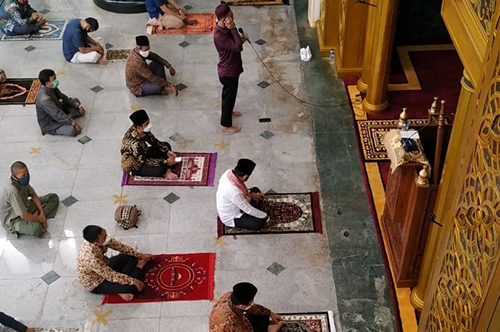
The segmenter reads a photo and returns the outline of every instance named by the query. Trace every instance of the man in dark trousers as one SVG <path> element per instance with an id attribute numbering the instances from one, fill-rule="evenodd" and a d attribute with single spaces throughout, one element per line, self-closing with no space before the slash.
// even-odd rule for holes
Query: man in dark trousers
<path id="1" fill-rule="evenodd" d="M 229 133 L 239 133 L 241 129 L 232 125 L 232 116 L 241 116 L 240 112 L 234 111 L 234 107 L 237 94 L 239 77 L 243 70 L 241 54 L 243 50 L 242 44 L 249 39 L 246 33 L 240 35 L 236 28 L 233 17 L 233 13 L 230 8 L 226 3 L 222 2 L 216 7 L 215 12 L 217 19 L 217 24 L 214 33 L 214 43 L 219 55 L 219 61 L 217 66 L 219 79 L 223 86 L 221 107 L 222 111 L 221 120 L 221 131 Z"/>
<path id="2" fill-rule="evenodd" d="M 18 332 L 35 332 L 34 328 L 29 328 L 12 317 L 0 311 L 0 324 L 6 327 L 8 327 Z"/>

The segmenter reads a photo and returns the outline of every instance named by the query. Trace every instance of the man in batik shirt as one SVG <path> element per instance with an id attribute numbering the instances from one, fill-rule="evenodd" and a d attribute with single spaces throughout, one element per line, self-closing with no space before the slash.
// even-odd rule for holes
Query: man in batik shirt
<path id="1" fill-rule="evenodd" d="M 46 21 L 42 14 L 38 12 L 29 5 L 27 0 L 3 0 L 0 4 L 0 30 L 7 35 L 13 36 L 14 35 L 30 35 L 39 31 Z"/>

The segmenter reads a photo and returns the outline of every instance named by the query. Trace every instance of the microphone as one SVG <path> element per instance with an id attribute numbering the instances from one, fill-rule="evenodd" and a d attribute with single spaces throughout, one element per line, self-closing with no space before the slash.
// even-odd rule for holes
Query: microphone
<path id="1" fill-rule="evenodd" d="M 240 27 L 239 29 L 238 27 L 238 32 L 241 34 L 245 33 L 244 32 L 244 30 Z M 251 43 L 250 39 L 247 39 L 247 40 L 251 45 Z"/>

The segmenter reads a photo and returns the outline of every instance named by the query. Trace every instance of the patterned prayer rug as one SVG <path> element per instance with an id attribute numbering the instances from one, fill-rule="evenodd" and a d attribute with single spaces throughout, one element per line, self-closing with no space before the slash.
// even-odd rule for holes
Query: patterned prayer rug
<path id="1" fill-rule="evenodd" d="M 34 104 L 40 88 L 41 84 L 38 79 L 30 78 L 8 78 L 4 84 L 0 84 L 0 105 L 11 104 Z"/>
<path id="2" fill-rule="evenodd" d="M 397 128 L 399 120 L 358 120 L 357 122 L 359 135 L 365 161 L 378 161 L 389 160 L 383 141 L 384 136 L 389 130 Z M 408 120 L 410 127 L 423 126 L 428 123 L 428 119 L 411 119 Z"/>
<path id="3" fill-rule="evenodd" d="M 334 332 L 335 330 L 332 312 L 321 312 L 319 313 L 308 313 L 286 314 L 279 314 L 283 319 L 288 322 L 278 332 Z"/>
<path id="4" fill-rule="evenodd" d="M 102 304 L 112 303 L 116 304 L 121 303 L 137 303 L 167 301 L 208 300 L 213 300 L 215 259 L 215 253 L 198 253 L 196 254 L 171 254 L 155 255 L 153 260 L 148 263 L 145 267 L 146 272 L 144 278 L 145 289 L 141 292 L 135 295 L 132 301 L 125 301 L 119 296 L 115 294 L 111 294 L 105 295 Z"/>
<path id="5" fill-rule="evenodd" d="M 35 328 L 35 332 L 79 332 L 80 330 L 81 329 L 75 328 Z"/>
<path id="6" fill-rule="evenodd" d="M 227 3 L 234 6 L 236 5 L 245 6 L 254 6 L 273 5 L 281 5 L 285 4 L 288 5 L 290 1 L 286 0 L 228 0 Z"/>
<path id="7" fill-rule="evenodd" d="M 266 194 L 261 209 L 270 216 L 269 226 L 263 229 L 255 231 L 229 227 L 225 226 L 217 217 L 218 232 L 218 236 L 231 235 L 261 234 L 278 233 L 306 233 L 315 232 L 322 233 L 322 229 L 321 212 L 319 202 L 319 192 L 312 193 L 286 193 Z"/>
<path id="8" fill-rule="evenodd" d="M 167 29 L 159 30 L 158 26 L 148 26 L 147 33 L 154 35 L 184 35 L 207 34 L 213 34 L 216 22 L 215 18 L 215 14 L 211 13 L 187 13 L 186 17 L 188 21 L 196 20 L 198 24 L 192 25 L 186 25 L 180 29 Z"/>
<path id="9" fill-rule="evenodd" d="M 109 61 L 125 61 L 128 57 L 131 51 L 131 49 L 111 49 L 106 51 L 106 59 Z"/>
<path id="10" fill-rule="evenodd" d="M 67 26 L 68 20 L 60 19 L 56 19 L 52 20 L 48 20 L 46 24 L 36 33 L 27 38 L 22 35 L 10 36 L 4 34 L 0 31 L 0 41 L 15 41 L 38 40 L 60 40 Z"/>
<path id="11" fill-rule="evenodd" d="M 182 158 L 181 162 L 176 164 L 172 170 L 172 171 L 179 176 L 177 180 L 168 180 L 162 177 L 149 177 L 135 176 L 124 173 L 122 180 L 122 186 L 128 185 L 145 186 L 213 186 L 214 182 L 217 153 L 176 153 L 178 157 Z"/>

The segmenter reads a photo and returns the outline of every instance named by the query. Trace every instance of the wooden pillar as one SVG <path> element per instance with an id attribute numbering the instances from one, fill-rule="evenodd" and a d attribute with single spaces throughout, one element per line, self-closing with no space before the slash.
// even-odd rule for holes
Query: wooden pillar
<path id="1" fill-rule="evenodd" d="M 466 71 L 464 70 L 463 77 L 461 81 L 462 86 L 454 120 L 449 144 L 441 177 L 441 181 L 435 208 L 436 221 L 440 222 L 444 219 L 445 211 L 449 211 L 451 202 L 445 199 L 450 196 L 449 192 L 450 184 L 454 181 L 455 161 L 460 148 L 459 144 L 460 138 L 463 132 L 466 115 L 475 91 L 473 86 Z M 434 267 L 436 252 L 440 239 L 441 229 L 438 225 L 432 224 L 429 233 L 418 282 L 416 287 L 412 291 L 410 300 L 412 304 L 417 310 L 421 311 L 424 306 L 424 300 L 428 292 L 431 273 Z"/>
<path id="2" fill-rule="evenodd" d="M 374 38 L 372 46 L 370 72 L 367 83 L 368 89 L 362 104 L 364 112 L 376 112 L 385 110 L 388 105 L 386 98 L 386 93 L 389 75 L 390 65 L 394 35 L 396 24 L 398 0 L 381 0 L 375 3 L 377 7 L 369 9 L 374 11 L 374 15 L 377 16 L 377 20 L 371 20 L 370 23 L 377 24 L 369 31 L 373 34 L 367 36 L 367 38 Z"/>
<path id="3" fill-rule="evenodd" d="M 368 84 L 366 83 L 370 80 L 371 72 L 371 68 L 373 52 L 373 47 L 376 43 L 378 35 L 375 31 L 378 24 L 378 13 L 375 7 L 370 6 L 367 8 L 368 14 L 365 43 L 364 48 L 364 52 L 361 77 L 359 78 L 357 83 L 357 87 L 360 92 L 366 93 L 368 89 Z"/>
<path id="4" fill-rule="evenodd" d="M 339 31 L 340 0 L 321 0 L 320 11 L 320 17 L 316 24 L 316 31 L 319 45 L 320 55 L 324 57 L 329 56 L 330 49 L 334 50 L 337 55 L 338 51 Z"/>

